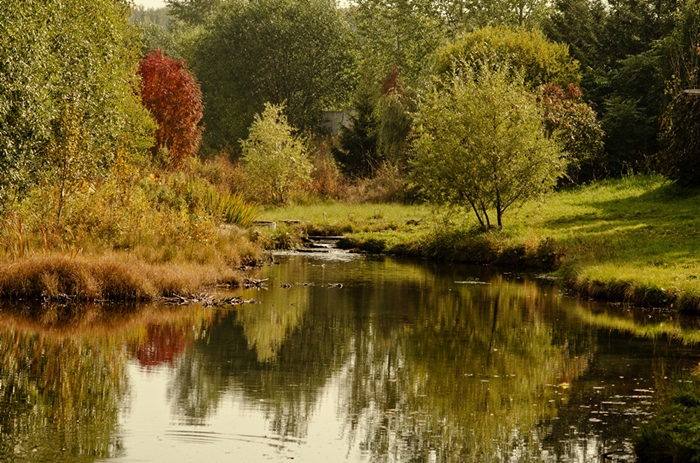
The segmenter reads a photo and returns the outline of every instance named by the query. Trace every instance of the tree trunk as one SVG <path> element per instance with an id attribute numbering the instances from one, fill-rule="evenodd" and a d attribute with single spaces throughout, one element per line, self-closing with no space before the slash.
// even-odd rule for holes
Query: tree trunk
<path id="1" fill-rule="evenodd" d="M 487 230 L 487 227 L 478 210 L 475 203 L 470 201 L 470 203 L 480 224 L 482 228 L 482 229 Z"/>
<path id="2" fill-rule="evenodd" d="M 497 225 L 500 230 L 502 227 L 502 215 L 503 213 L 501 201 L 500 194 L 498 190 L 496 190 L 496 205 L 497 221 Z"/>

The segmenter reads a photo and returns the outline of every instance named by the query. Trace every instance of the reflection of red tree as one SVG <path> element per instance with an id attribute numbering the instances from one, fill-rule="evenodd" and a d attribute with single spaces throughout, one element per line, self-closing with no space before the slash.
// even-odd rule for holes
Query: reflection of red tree
<path id="1" fill-rule="evenodd" d="M 136 355 L 140 365 L 146 367 L 155 366 L 167 363 L 172 364 L 177 357 L 183 352 L 189 343 L 186 334 L 186 327 L 177 327 L 170 325 L 148 325 L 146 329 L 147 332 L 146 341 L 139 346 L 136 351 Z"/>

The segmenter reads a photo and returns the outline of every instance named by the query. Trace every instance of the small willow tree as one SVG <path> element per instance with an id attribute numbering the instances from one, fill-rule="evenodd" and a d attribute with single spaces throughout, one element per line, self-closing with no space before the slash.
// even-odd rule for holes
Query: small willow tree
<path id="1" fill-rule="evenodd" d="M 310 182 L 313 166 L 306 153 L 306 149 L 302 140 L 293 134 L 293 129 L 289 124 L 286 117 L 283 113 L 283 106 L 266 103 L 262 114 L 256 114 L 247 139 L 241 141 L 245 170 L 248 179 L 248 183 L 257 197 L 264 202 L 285 203 L 292 192 L 305 186 Z"/>
<path id="2" fill-rule="evenodd" d="M 553 138 L 547 137 L 535 97 L 527 91 L 521 79 L 513 80 L 511 71 L 507 69 L 494 70 L 483 65 L 478 72 L 467 66 L 462 73 L 452 75 L 447 82 L 434 85 L 420 101 L 414 125 L 414 147 L 415 153 L 413 177 L 428 197 L 436 203 L 464 206 L 472 209 L 482 228 L 486 230 L 492 227 L 490 211 L 495 212 L 498 228 L 502 227 L 502 216 L 509 207 L 540 195 L 554 186 L 566 170 L 566 160 L 561 148 Z"/>

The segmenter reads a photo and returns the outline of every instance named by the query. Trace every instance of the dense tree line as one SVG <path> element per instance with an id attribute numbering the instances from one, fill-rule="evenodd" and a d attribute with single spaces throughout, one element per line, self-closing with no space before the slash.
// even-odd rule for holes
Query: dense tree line
<path id="1" fill-rule="evenodd" d="M 209 149 L 237 148 L 238 140 L 245 138 L 256 113 L 261 112 L 265 103 L 284 104 L 291 125 L 311 132 L 320 124 L 323 110 L 343 102 L 348 94 L 352 55 L 349 27 L 332 0 L 263 0 L 254 2 L 224 2 L 210 19 L 201 26 L 201 31 L 192 42 L 189 61 L 203 87 L 205 110 L 204 121 L 208 129 L 205 140 Z"/>
<path id="2" fill-rule="evenodd" d="M 696 85 L 699 22 L 697 0 L 643 0 L 604 2 L 597 0 L 558 0 L 554 2 L 497 0 L 461 2 L 442 0 L 419 2 L 375 0 L 357 0 L 342 9 L 328 3 L 325 17 L 316 9 L 316 18 L 330 18 L 328 34 L 344 38 L 335 42 L 311 32 L 314 19 L 294 33 L 280 22 L 258 34 L 273 47 L 280 36 L 290 48 L 312 57 L 319 70 L 318 80 L 342 81 L 342 89 L 354 88 L 352 95 L 329 88 L 329 97 L 321 98 L 289 81 L 306 68 L 288 57 L 284 61 L 296 69 L 285 69 L 285 76 L 263 64 L 264 46 L 250 37 L 216 37 L 207 48 L 201 43 L 190 48 L 191 57 L 213 65 L 207 70 L 230 82 L 227 91 L 247 100 L 235 136 L 229 125 L 223 138 L 240 137 L 266 100 L 278 104 L 286 100 L 292 124 L 303 129 L 314 128 L 314 118 L 296 115 L 295 104 L 304 94 L 324 108 L 351 108 L 357 133 L 345 133 L 336 154 L 342 164 L 366 176 L 370 164 L 386 159 L 378 141 L 383 119 L 381 108 L 386 102 L 380 84 L 394 68 L 408 94 L 417 95 L 435 73 L 443 72 L 466 47 L 473 56 L 488 53 L 510 54 L 513 69 L 522 67 L 521 59 L 553 60 L 570 69 L 560 82 L 547 75 L 534 79 L 534 85 L 554 84 L 566 89 L 571 82 L 581 89 L 581 103 L 587 103 L 597 113 L 604 135 L 603 156 L 598 145 L 582 164 L 580 180 L 657 168 L 662 119 L 675 95 Z M 242 19 L 250 3 L 237 0 L 169 0 L 170 13 L 182 21 L 210 31 L 232 30 L 234 17 Z M 254 53 L 255 72 L 287 81 L 289 87 L 272 95 L 239 96 L 248 93 L 260 93 L 281 87 L 259 79 L 255 83 L 249 70 L 244 78 L 236 78 L 232 68 L 250 66 L 240 54 L 232 54 L 224 42 Z M 210 94 L 211 105 L 226 102 L 227 111 L 235 111 L 234 96 Z M 212 53 L 242 61 L 216 71 Z M 257 7 L 271 15 L 282 6 L 256 2 Z M 549 50 L 539 47 L 537 54 L 521 45 L 532 45 L 536 40 L 547 42 Z M 297 5 L 290 0 L 277 1 L 309 11 L 317 7 L 314 2 Z M 338 66 L 331 70 L 319 56 L 318 43 L 326 44 L 320 52 Z M 245 16 L 249 22 L 270 24 L 275 21 Z M 520 58 L 513 58 L 512 48 L 521 40 Z M 411 112 L 411 103 L 402 108 Z M 227 17 L 228 25 L 218 22 Z"/>
<path id="3" fill-rule="evenodd" d="M 252 124 L 268 104 L 281 108 L 293 132 L 318 136 L 324 109 L 347 110 L 351 123 L 343 128 L 331 152 L 349 177 L 371 177 L 386 163 L 405 173 L 413 168 L 418 120 L 424 120 L 425 102 L 436 88 L 447 92 L 466 68 L 477 81 L 487 68 L 506 70 L 516 88 L 519 84 L 538 103 L 545 137 L 555 139 L 567 157 L 566 177 L 575 182 L 647 169 L 660 170 L 677 179 L 676 157 L 687 156 L 679 137 L 692 131 L 693 92 L 679 99 L 685 89 L 698 87 L 700 17 L 698 0 L 624 1 L 564 0 L 548 3 L 535 0 L 411 1 L 357 0 L 341 7 L 332 0 L 169 0 L 166 11 L 138 9 L 132 16 L 128 2 L 120 0 L 40 2 L 29 0 L 21 5 L 3 2 L 0 41 L 0 194 L 7 199 L 43 183 L 54 187 L 59 217 L 62 201 L 73 190 L 104 175 L 117 157 L 139 157 L 157 138 L 156 151 L 163 147 L 189 146 L 187 157 L 196 150 L 203 125 L 192 122 L 190 135 L 175 127 L 182 140 L 164 138 L 162 117 L 149 108 L 162 132 L 155 132 L 154 121 L 141 103 L 137 89 L 145 89 L 136 69 L 149 50 L 171 57 L 194 74 L 190 91 L 197 99 L 200 85 L 203 109 L 193 102 L 194 114 L 202 113 L 205 128 L 200 155 L 225 152 L 238 159 Z M 141 96 L 158 93 L 151 87 Z"/>
<path id="4" fill-rule="evenodd" d="M 119 153 L 125 157 L 137 155 L 150 145 L 150 134 L 154 125 L 133 89 L 139 87 L 136 72 L 140 56 L 139 38 L 136 30 L 127 24 L 128 4 L 120 1 L 102 0 L 87 2 L 83 0 L 50 1 L 29 0 L 21 2 L 0 2 L 0 204 L 7 204 L 10 199 L 23 194 L 33 186 L 43 184 L 55 191 L 59 217 L 64 198 L 84 181 L 105 174 Z"/>

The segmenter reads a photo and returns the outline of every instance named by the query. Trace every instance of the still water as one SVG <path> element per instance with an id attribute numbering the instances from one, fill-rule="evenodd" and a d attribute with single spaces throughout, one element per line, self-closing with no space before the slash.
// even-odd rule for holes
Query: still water
<path id="1" fill-rule="evenodd" d="M 681 320 L 669 314 L 596 304 L 564 297 L 554 282 L 532 276 L 499 273 L 485 268 L 340 254 L 336 255 L 282 255 L 254 276 L 266 280 L 267 288 L 218 294 L 220 298 L 238 295 L 258 303 L 223 307 L 60 307 L 44 307 L 42 317 L 31 316 L 31 308 L 4 305 L 0 314 L 0 462 L 321 462 L 632 461 L 630 435 L 651 413 L 660 388 L 698 366 L 700 331 L 695 320 Z"/>

